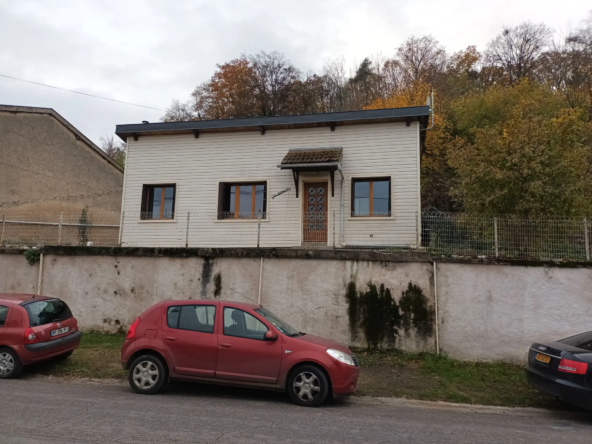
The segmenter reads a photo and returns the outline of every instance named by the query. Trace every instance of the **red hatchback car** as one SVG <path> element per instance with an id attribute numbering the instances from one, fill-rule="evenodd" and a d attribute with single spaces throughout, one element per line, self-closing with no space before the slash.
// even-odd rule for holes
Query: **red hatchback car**
<path id="1" fill-rule="evenodd" d="M 158 303 L 140 315 L 130 326 L 121 355 L 122 367 L 129 372 L 129 383 L 136 393 L 151 394 L 157 392 L 168 379 L 187 380 L 209 383 L 253 387 L 286 391 L 297 405 L 318 406 L 330 395 L 334 397 L 346 397 L 354 393 L 359 373 L 358 360 L 349 349 L 333 341 L 299 332 L 266 309 L 254 304 L 219 301 L 206 301 L 184 300 Z"/>
<path id="2" fill-rule="evenodd" d="M 77 322 L 66 303 L 56 298 L 21 294 L 0 294 L 0 378 L 5 379 L 18 377 L 23 370 L 23 366 L 58 356 L 69 357 L 80 343 L 81 333 L 78 329 Z"/>

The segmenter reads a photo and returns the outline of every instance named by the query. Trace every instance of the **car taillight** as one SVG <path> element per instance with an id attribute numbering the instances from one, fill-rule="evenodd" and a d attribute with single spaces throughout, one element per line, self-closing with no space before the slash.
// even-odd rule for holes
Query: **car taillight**
<path id="1" fill-rule="evenodd" d="M 575 374 L 586 374 L 588 366 L 587 363 L 570 360 L 566 359 L 562 359 L 559 364 L 558 370 L 562 372 L 570 373 Z"/>
<path id="2" fill-rule="evenodd" d="M 127 339 L 131 339 L 135 338 L 135 331 L 140 321 L 140 318 L 136 318 L 136 319 L 130 326 L 127 333 L 126 338 Z"/>
<path id="3" fill-rule="evenodd" d="M 24 334 L 24 343 L 27 344 L 33 344 L 39 342 L 39 340 L 34 332 L 31 328 L 26 328 Z"/>

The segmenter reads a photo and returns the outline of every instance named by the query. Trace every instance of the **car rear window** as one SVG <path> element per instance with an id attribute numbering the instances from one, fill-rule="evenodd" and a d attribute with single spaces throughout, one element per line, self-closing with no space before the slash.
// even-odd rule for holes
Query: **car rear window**
<path id="1" fill-rule="evenodd" d="M 567 338 L 560 341 L 562 343 L 575 347 L 581 348 L 587 350 L 592 351 L 592 331 L 584 333 Z"/>
<path id="2" fill-rule="evenodd" d="M 28 314 L 30 327 L 45 325 L 50 323 L 68 319 L 73 316 L 70 309 L 66 303 L 58 299 L 52 299 L 50 300 L 42 300 L 29 303 L 24 306 Z"/>

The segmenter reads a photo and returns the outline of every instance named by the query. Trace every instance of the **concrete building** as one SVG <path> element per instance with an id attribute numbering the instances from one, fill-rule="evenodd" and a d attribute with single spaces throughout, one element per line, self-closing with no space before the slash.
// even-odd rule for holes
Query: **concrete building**
<path id="1" fill-rule="evenodd" d="M 49 108 L 42 108 L 0 105 L 0 214 L 53 213 L 80 214 L 86 206 L 90 212 L 119 212 L 121 208 L 121 198 L 123 183 L 123 170 L 98 147 L 55 111 Z"/>
<path id="2" fill-rule="evenodd" d="M 116 126 L 116 134 L 128 143 L 123 202 L 122 246 L 188 247 L 354 247 L 359 246 L 408 247 L 420 241 L 420 158 L 429 112 L 428 106 L 322 114 L 182 122 L 148 123 Z"/>

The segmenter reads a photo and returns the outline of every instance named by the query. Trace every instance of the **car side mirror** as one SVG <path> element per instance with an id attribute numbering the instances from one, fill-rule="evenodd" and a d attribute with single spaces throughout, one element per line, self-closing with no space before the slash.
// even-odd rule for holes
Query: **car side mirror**
<path id="1" fill-rule="evenodd" d="M 264 336 L 265 341 L 276 341 L 278 338 L 277 334 L 271 331 L 267 331 Z"/>

